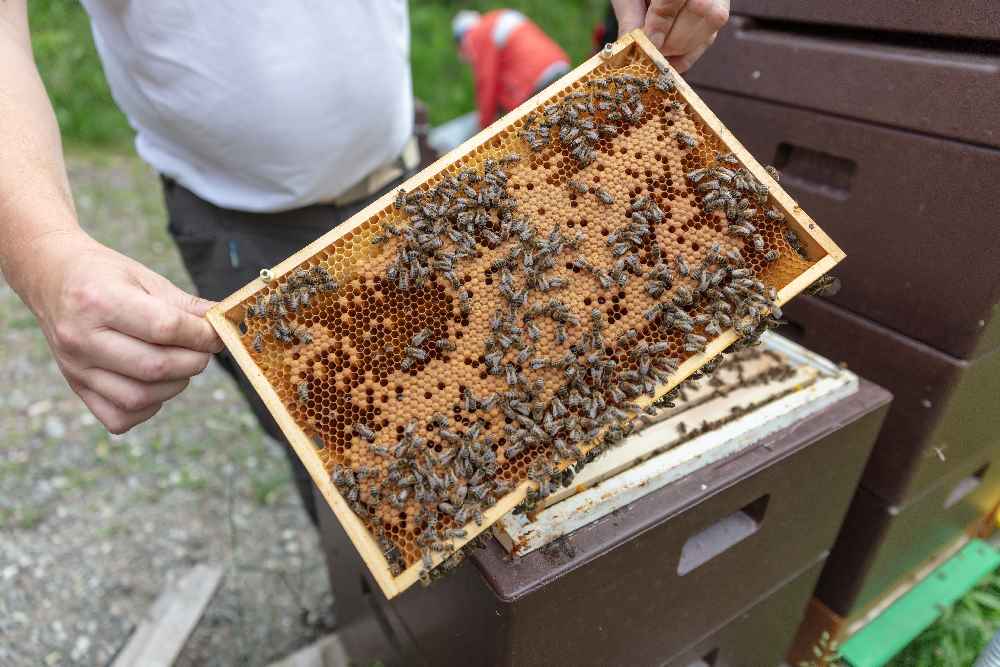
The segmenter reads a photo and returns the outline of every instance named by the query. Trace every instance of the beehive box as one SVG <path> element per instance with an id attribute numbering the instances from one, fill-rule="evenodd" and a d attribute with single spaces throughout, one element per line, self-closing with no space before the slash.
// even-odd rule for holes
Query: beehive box
<path id="1" fill-rule="evenodd" d="M 388 598 L 396 595 L 441 563 L 455 565 L 463 545 L 521 502 L 569 479 L 571 468 L 636 427 L 641 411 L 734 343 L 752 344 L 789 298 L 811 284 L 843 258 L 843 253 L 726 130 L 639 31 L 629 34 L 463 145 L 231 296 L 209 313 L 210 320 L 281 426 Z"/>

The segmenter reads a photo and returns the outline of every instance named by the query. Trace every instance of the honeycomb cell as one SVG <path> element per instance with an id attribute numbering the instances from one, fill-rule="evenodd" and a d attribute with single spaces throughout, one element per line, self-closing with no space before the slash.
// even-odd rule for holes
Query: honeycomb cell
<path id="1" fill-rule="evenodd" d="M 451 554 L 462 529 L 473 532 L 482 512 L 527 478 L 536 482 L 535 499 L 553 489 L 569 466 L 577 468 L 642 424 L 643 408 L 661 386 L 674 382 L 677 367 L 724 332 L 736 328 L 744 347 L 753 343 L 775 313 L 774 294 L 820 259 L 807 254 L 771 196 L 741 165 L 650 60 L 636 50 L 622 65 L 602 65 L 442 171 L 430 177 L 231 310 L 228 315 L 245 326 L 244 346 L 297 425 L 317 443 L 318 453 L 336 487 L 372 533 L 392 572 L 398 573 L 434 554 Z"/>

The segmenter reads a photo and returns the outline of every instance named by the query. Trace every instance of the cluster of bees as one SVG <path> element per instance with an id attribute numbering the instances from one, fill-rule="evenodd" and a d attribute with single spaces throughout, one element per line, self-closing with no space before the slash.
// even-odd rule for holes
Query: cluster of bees
<path id="1" fill-rule="evenodd" d="M 245 314 L 246 319 L 268 319 L 274 322 L 271 332 L 275 340 L 285 343 L 311 344 L 313 340 L 309 331 L 304 327 L 297 327 L 287 320 L 288 315 L 310 306 L 313 298 L 316 294 L 335 292 L 339 286 L 337 282 L 324 267 L 317 266 L 307 270 L 301 269 L 292 274 L 288 281 L 268 297 L 260 296 L 256 302 L 247 306 Z M 253 336 L 252 347 L 258 353 L 262 353 L 264 344 L 264 333 L 259 331 Z M 297 394 L 300 401 L 305 402 L 309 399 L 308 383 L 302 382 L 297 385 Z"/>
<path id="2" fill-rule="evenodd" d="M 475 255 L 477 242 L 481 238 L 490 245 L 497 246 L 512 235 L 523 235 L 527 228 L 526 223 L 513 217 L 518 203 L 507 190 L 508 176 L 504 168 L 520 161 L 520 155 L 512 153 L 498 161 L 486 160 L 483 174 L 467 169 L 429 189 L 410 193 L 400 190 L 394 203 L 395 207 L 407 215 L 409 224 L 403 230 L 390 223 L 383 223 L 382 232 L 371 239 L 374 244 L 382 244 L 392 237 L 402 240 L 395 260 L 387 270 L 387 279 L 402 291 L 418 289 L 426 284 L 432 273 L 440 275 L 457 291 L 462 313 L 467 315 L 471 304 L 469 296 L 455 272 L 456 263 Z M 493 212 L 498 216 L 500 230 L 494 229 Z M 444 249 L 446 241 L 451 244 L 449 250 Z"/>
<path id="3" fill-rule="evenodd" d="M 714 165 L 689 171 L 687 177 L 703 195 L 702 202 L 703 210 L 707 213 L 718 210 L 724 211 L 728 222 L 728 234 L 746 240 L 769 263 L 777 261 L 781 255 L 777 249 L 765 250 L 765 241 L 752 222 L 758 211 L 757 207 L 767 204 L 769 192 L 768 186 L 754 178 L 746 168 L 741 166 L 733 153 L 724 154 L 716 153 Z M 806 256 L 805 250 L 795 230 L 786 226 L 785 237 L 791 247 L 802 256 Z M 776 209 L 770 208 L 763 212 L 766 219 L 777 222 L 784 222 L 784 215 Z M 777 170 L 770 166 L 765 166 L 768 173 L 777 181 L 779 177 Z"/>
<path id="4" fill-rule="evenodd" d="M 500 474 L 507 463 L 531 452 L 528 478 L 535 483 L 518 511 L 524 511 L 562 485 L 568 485 L 581 467 L 643 425 L 661 407 L 672 407 L 683 387 L 713 373 L 723 357 L 712 358 L 687 381 L 644 408 L 682 364 L 665 338 L 679 332 L 684 354 L 704 353 L 709 341 L 731 327 L 741 335 L 736 348 L 751 347 L 781 316 L 776 290 L 756 278 L 740 249 L 744 244 L 771 263 L 779 258 L 777 250 L 766 251 L 752 221 L 769 192 L 731 155 L 716 154 L 715 165 L 686 174 L 700 194 L 705 212 L 724 211 L 734 244 L 715 243 L 695 261 L 680 253 L 668 258 L 657 241 L 655 229 L 668 215 L 652 197 L 640 194 L 618 204 L 627 216 L 606 234 L 608 263 L 579 254 L 584 234 L 563 231 L 557 223 L 543 234 L 519 208 L 509 174 L 523 159 L 512 152 L 499 159 L 484 159 L 481 169 L 464 169 L 428 188 L 396 194 L 392 222 L 384 221 L 371 243 L 392 245 L 384 279 L 402 292 L 420 290 L 439 278 L 451 286 L 461 318 L 472 317 L 472 298 L 460 277 L 463 264 L 474 264 L 484 247 L 503 253 L 489 266 L 496 310 L 476 315 L 489 318 L 481 356 L 485 373 L 496 378 L 492 393 L 479 396 L 466 387 L 462 392 L 463 415 L 434 414 L 424 421 L 411 421 L 391 436 L 376 424 L 354 423 L 354 433 L 380 465 L 334 465 L 330 480 L 372 532 L 395 576 L 409 565 L 380 518 L 387 508 L 407 514 L 422 559 L 422 582 L 458 566 L 466 554 L 454 545 L 465 540 L 468 523 L 482 524 L 484 512 L 514 488 Z M 594 163 L 598 144 L 645 118 L 643 95 L 654 89 L 667 94 L 675 89 L 669 73 L 647 78 L 625 74 L 590 80 L 586 91 L 573 92 L 525 119 L 519 136 L 534 153 L 551 146 L 565 148 L 580 169 Z M 577 313 L 559 295 L 570 286 L 555 270 L 569 266 L 592 277 L 599 291 L 621 290 L 636 280 L 653 303 L 643 314 L 652 338 L 633 329 L 611 337 L 606 314 L 599 308 Z M 339 289 L 325 268 L 296 271 L 279 291 L 248 307 L 246 316 L 274 320 L 272 336 L 281 343 L 310 342 L 309 331 L 288 324 L 287 313 L 309 306 L 312 295 Z M 455 343 L 424 328 L 400 344 L 399 371 L 412 374 L 436 352 L 455 351 Z M 576 196 L 593 195 L 603 206 L 614 207 L 616 198 L 605 189 L 570 178 L 566 187 Z M 680 131 L 673 138 L 690 150 L 698 141 Z M 298 385 L 298 400 L 309 401 L 308 383 Z M 432 570 L 436 554 L 447 554 L 442 567 Z M 259 353 L 263 334 L 257 332 L 252 345 Z M 779 212 L 768 210 L 767 220 L 781 220 Z"/>
<path id="5" fill-rule="evenodd" d="M 640 195 L 628 203 L 629 221 L 607 236 L 614 263 L 602 268 L 575 254 L 583 235 L 566 236 L 557 225 L 544 235 L 517 213 L 517 202 L 508 194 L 505 168 L 521 160 L 514 154 L 484 163 L 482 174 L 467 169 L 423 192 L 398 192 L 395 206 L 409 218 L 404 226 L 385 224 L 376 244 L 396 237 L 400 242 L 385 277 L 402 290 L 417 289 L 436 274 L 448 280 L 458 293 L 461 313 L 468 314 L 469 301 L 455 272 L 461 262 L 476 257 L 475 244 L 510 247 L 489 269 L 500 277 L 495 286 L 501 305 L 489 317 L 489 334 L 482 343 L 486 372 L 501 379 L 504 390 L 478 397 L 466 388 L 463 398 L 465 411 L 476 418 L 468 426 L 453 424 L 447 415 L 434 414 L 425 425 L 412 421 L 394 443 L 377 443 L 373 428 L 357 423 L 355 431 L 374 455 L 388 460 L 387 471 L 336 466 L 330 479 L 362 519 L 371 519 L 383 502 L 398 510 L 415 500 L 421 508 L 413 520 L 422 528 L 416 539 L 422 553 L 424 581 L 430 578 L 433 554 L 453 552 L 452 541 L 464 537 L 468 522 L 482 523 L 484 511 L 512 489 L 510 483 L 496 477 L 501 465 L 535 446 L 547 453 L 533 462 L 527 476 L 536 483 L 519 511 L 526 510 L 561 484 L 570 484 L 575 470 L 638 428 L 657 408 L 639 406 L 640 397 L 652 397 L 679 367 L 680 360 L 669 355 L 667 342 L 647 342 L 632 328 L 613 341 L 605 340 L 605 314 L 595 307 L 583 322 L 556 294 L 568 284 L 549 271 L 568 260 L 593 274 L 603 289 L 626 285 L 630 279 L 645 279 L 645 292 L 659 300 L 645 315 L 663 330 L 675 329 L 684 333 L 686 352 L 703 352 L 709 338 L 734 325 L 748 347 L 780 316 L 775 291 L 754 278 L 736 247 L 713 246 L 700 264 L 691 267 L 681 253 L 671 260 L 661 256 L 650 227 L 664 220 L 664 213 L 653 200 Z M 432 342 L 427 328 L 414 335 L 403 354 L 402 371 L 427 358 L 423 345 L 444 349 L 452 345 L 446 338 Z M 376 522 L 375 534 L 394 575 L 406 567 L 401 553 Z M 556 345 L 569 345 L 564 355 L 553 359 L 540 354 L 543 319 L 551 320 Z M 503 445 L 484 426 L 488 412 L 504 416 Z M 538 370 L 558 369 L 561 386 L 548 387 Z M 646 271 L 639 259 L 640 251 L 653 253 L 656 264 Z M 443 572 L 457 565 L 465 555 L 459 551 L 446 558 Z M 676 388 L 656 404 L 671 405 L 681 388 Z M 711 373 L 722 360 L 715 357 L 697 376 Z M 426 446 L 429 437 L 446 445 L 440 453 Z M 450 516 L 449 528 L 442 525 L 439 516 Z"/>
<path id="6" fill-rule="evenodd" d="M 375 444 L 375 431 L 361 422 L 354 427 L 358 436 L 369 444 L 370 451 L 376 456 L 390 461 L 383 477 L 379 471 L 364 466 L 353 469 L 342 466 L 335 467 L 330 479 L 362 519 L 372 519 L 372 509 L 384 502 L 398 510 L 403 510 L 411 499 L 422 504 L 414 520 L 425 527 L 416 538 L 422 549 L 425 569 L 428 573 L 431 566 L 430 553 L 450 551 L 447 541 L 466 537 L 466 531 L 461 527 L 472 521 L 481 524 L 483 510 L 512 489 L 510 482 L 494 479 L 499 466 L 491 438 L 483 436 L 481 423 L 463 431 L 457 430 L 446 415 L 437 414 L 429 422 L 438 438 L 450 446 L 439 453 L 427 446 L 428 438 L 422 435 L 416 421 L 411 421 L 396 442 L 389 446 Z M 402 555 L 385 534 L 376 532 L 392 573 L 399 574 L 405 565 Z M 455 527 L 445 528 L 439 525 L 438 514 L 451 516 Z M 464 556 L 459 555 L 449 560 L 446 569 L 456 566 Z"/>
<path id="7" fill-rule="evenodd" d="M 532 113 L 525 116 L 519 135 L 535 152 L 542 151 L 555 140 L 567 149 L 580 167 L 587 167 L 595 161 L 597 154 L 596 145 L 604 138 L 614 138 L 619 132 L 618 123 L 638 124 L 647 113 L 641 96 L 653 87 L 665 93 L 673 91 L 675 86 L 671 73 L 661 70 L 658 78 L 654 79 L 625 74 L 592 79 L 587 84 L 590 90 L 569 93 L 562 101 L 544 107 L 541 116 Z M 607 204 L 613 203 L 606 192 L 598 191 L 597 196 Z"/>

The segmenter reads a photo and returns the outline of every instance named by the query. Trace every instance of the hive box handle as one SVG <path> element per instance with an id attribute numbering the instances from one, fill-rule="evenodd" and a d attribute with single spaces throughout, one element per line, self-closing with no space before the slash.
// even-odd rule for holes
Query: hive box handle
<path id="1" fill-rule="evenodd" d="M 714 523 L 689 538 L 683 545 L 678 565 L 678 574 L 683 576 L 729 549 L 758 531 L 763 521 L 769 499 L 769 494 L 760 497 L 738 510 Z"/>
<path id="2" fill-rule="evenodd" d="M 774 161 L 775 166 L 781 173 L 783 183 L 787 183 L 838 200 L 848 199 L 854 175 L 857 169 L 856 163 L 852 160 L 787 142 L 783 142 L 778 145 Z"/>
<path id="3" fill-rule="evenodd" d="M 688 667 L 715 667 L 719 650 L 716 648 L 709 652 L 699 659 L 689 664 Z"/>
<path id="4" fill-rule="evenodd" d="M 988 463 L 977 470 L 971 475 L 959 481 L 948 495 L 943 505 L 944 509 L 949 509 L 971 494 L 982 482 L 986 472 L 989 467 Z"/>

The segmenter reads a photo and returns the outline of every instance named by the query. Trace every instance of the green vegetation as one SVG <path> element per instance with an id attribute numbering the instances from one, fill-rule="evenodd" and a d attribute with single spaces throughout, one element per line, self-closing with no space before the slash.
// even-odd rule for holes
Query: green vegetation
<path id="1" fill-rule="evenodd" d="M 28 3 L 34 54 L 45 85 L 53 104 L 65 141 L 70 144 L 84 144 L 123 147 L 131 140 L 132 132 L 124 116 L 114 104 L 93 41 L 88 17 L 78 0 L 37 0 Z"/>
<path id="2" fill-rule="evenodd" d="M 953 606 L 945 609 L 938 621 L 920 635 L 899 655 L 890 663 L 890 667 L 910 667 L 971 666 L 979 654 L 992 637 L 1000 628 L 1000 572 L 994 572 Z"/>
<path id="3" fill-rule="evenodd" d="M 602 0 L 548 0 L 542 3 L 523 0 L 500 2 L 445 0 L 422 0 L 411 4 L 412 63 L 415 94 L 429 105 L 432 124 L 437 124 L 474 109 L 472 80 L 468 66 L 459 59 L 451 31 L 451 19 L 459 9 L 489 10 L 501 6 L 519 9 L 532 18 L 567 51 L 575 64 L 590 55 L 593 29 L 602 18 L 607 4 Z M 29 5 L 35 57 L 67 143 L 77 145 L 126 147 L 132 136 L 132 130 L 111 97 L 93 41 L 88 17 L 78 0 L 33 0 Z"/>

